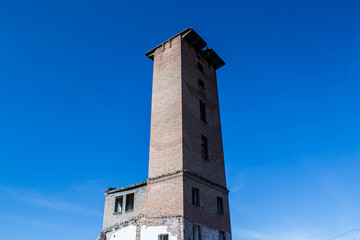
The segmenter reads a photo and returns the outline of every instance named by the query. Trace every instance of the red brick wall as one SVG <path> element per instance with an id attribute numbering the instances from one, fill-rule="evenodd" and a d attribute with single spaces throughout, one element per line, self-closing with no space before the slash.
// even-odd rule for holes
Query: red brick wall
<path id="1" fill-rule="evenodd" d="M 146 217 L 150 218 L 154 217 L 179 216 L 183 216 L 184 212 L 183 207 L 183 179 L 182 175 L 177 174 L 172 176 L 163 178 L 153 181 L 148 182 L 147 188 L 146 207 Z"/>
<path id="2" fill-rule="evenodd" d="M 205 61 L 198 58 L 195 50 L 182 40 L 181 36 L 178 36 L 156 49 L 154 56 L 153 91 L 152 102 L 149 172 L 149 179 L 146 191 L 146 217 L 184 216 L 191 222 L 230 233 L 230 221 L 228 199 L 228 194 L 225 188 L 226 184 L 222 140 L 218 96 L 216 74 L 215 70 Z M 208 137 L 208 143 L 209 161 L 201 158 L 201 135 Z M 187 173 L 180 172 L 174 175 L 153 180 L 154 178 L 185 169 L 215 183 L 211 184 Z M 193 207 L 192 202 L 192 186 L 200 189 L 200 207 Z M 203 122 L 200 118 L 200 98 L 206 103 L 207 124 Z M 217 196 L 223 197 L 224 209 L 224 214 L 217 214 Z M 199 77 L 205 84 L 205 96 L 199 93 Z M 198 61 L 203 65 L 204 72 L 200 71 L 197 66 Z M 215 187 L 216 183 L 224 187 Z"/>
<path id="3" fill-rule="evenodd" d="M 188 175 L 184 175 L 184 216 L 191 222 L 195 224 L 203 225 L 213 229 L 216 229 L 227 232 L 230 232 L 230 218 L 229 214 L 228 193 L 225 191 L 215 187 Z M 192 190 L 193 186 L 199 190 L 200 207 L 197 207 L 192 204 Z M 223 198 L 224 213 L 222 214 L 217 213 L 217 197 Z"/>
<path id="4" fill-rule="evenodd" d="M 183 145 L 184 168 L 190 171 L 198 174 L 208 179 L 225 187 L 226 186 L 224 162 L 222 141 L 220 117 L 218 96 L 216 74 L 213 68 L 208 66 L 208 63 L 197 58 L 195 50 L 188 45 L 187 42 L 184 42 L 182 51 L 183 101 Z M 208 137 L 209 162 L 201 158 L 201 135 Z M 201 98 L 206 104 L 207 124 L 200 119 L 200 109 L 199 102 Z M 205 84 L 205 97 L 200 97 L 198 80 L 200 78 Z M 204 72 L 200 71 L 197 66 L 198 61 L 203 65 Z"/>
<path id="5" fill-rule="evenodd" d="M 213 68 L 204 61 L 198 59 L 195 50 L 190 47 L 186 41 L 181 41 L 181 35 L 169 42 L 167 42 L 164 47 L 160 47 L 155 51 L 154 58 L 153 88 L 150 145 L 149 178 L 183 169 L 187 169 L 223 186 L 226 186 L 222 140 L 217 88 L 216 73 Z M 208 137 L 209 162 L 201 158 L 201 135 Z M 207 124 L 200 119 L 200 111 L 199 102 L 201 98 L 206 104 Z M 205 84 L 205 97 L 200 97 L 198 81 L 199 79 L 203 80 Z M 202 63 L 204 70 L 203 74 L 197 67 L 198 62 Z"/>
<path id="6" fill-rule="evenodd" d="M 154 58 L 152 101 L 151 126 L 150 142 L 149 179 L 169 172 L 171 172 L 182 169 L 182 158 L 183 154 L 182 147 L 182 129 L 181 78 L 181 37 L 178 36 L 163 47 L 158 48 L 155 53 Z"/>

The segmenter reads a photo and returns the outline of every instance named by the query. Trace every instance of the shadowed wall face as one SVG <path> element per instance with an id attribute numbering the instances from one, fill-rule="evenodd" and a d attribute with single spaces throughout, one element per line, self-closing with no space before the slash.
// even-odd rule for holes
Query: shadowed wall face
<path id="1" fill-rule="evenodd" d="M 183 41 L 182 48 L 182 95 L 183 123 L 183 154 L 184 168 L 226 188 L 224 161 L 222 139 L 219 106 L 216 75 L 216 70 L 203 58 L 201 53 L 192 48 L 187 41 Z"/>

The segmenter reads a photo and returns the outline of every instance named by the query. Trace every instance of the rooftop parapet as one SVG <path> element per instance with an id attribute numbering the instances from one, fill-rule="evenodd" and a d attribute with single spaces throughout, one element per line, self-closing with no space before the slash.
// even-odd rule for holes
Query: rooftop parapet
<path id="1" fill-rule="evenodd" d="M 193 47 L 198 54 L 205 60 L 216 70 L 225 65 L 225 62 L 216 54 L 214 50 L 210 48 L 206 48 L 207 44 L 192 28 L 188 28 L 184 30 L 165 41 L 146 53 L 145 55 L 152 60 L 156 49 L 162 46 L 167 42 L 180 35 L 183 39 L 187 41 L 191 47 Z"/>

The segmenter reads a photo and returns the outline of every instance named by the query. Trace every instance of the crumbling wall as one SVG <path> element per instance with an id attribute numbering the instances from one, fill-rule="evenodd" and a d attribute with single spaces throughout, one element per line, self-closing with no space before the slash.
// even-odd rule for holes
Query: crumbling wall
<path id="1" fill-rule="evenodd" d="M 144 217 L 138 218 L 132 221 L 123 223 L 112 227 L 107 228 L 104 232 L 100 234 L 98 240 L 157 240 L 160 234 L 168 234 L 169 240 L 184 240 L 184 221 L 182 217 L 158 218 L 148 219 Z"/>
<path id="2" fill-rule="evenodd" d="M 103 223 L 103 231 L 106 231 L 107 228 L 111 228 L 120 224 L 123 223 L 132 221 L 137 218 L 141 218 L 144 214 L 145 210 L 146 188 L 146 184 L 145 186 L 139 187 L 133 189 L 106 194 L 105 203 Z M 125 202 L 126 195 L 134 193 L 134 201 L 133 210 L 127 212 L 123 208 L 121 213 L 117 212 L 114 212 L 115 206 L 115 199 L 120 196 L 123 196 Z"/>
<path id="3" fill-rule="evenodd" d="M 128 225 L 130 226 L 126 226 L 113 231 L 108 232 L 106 235 L 106 240 L 136 240 L 136 225 Z"/>
<path id="4" fill-rule="evenodd" d="M 181 217 L 175 217 L 171 218 L 165 218 L 147 219 L 145 223 L 141 228 L 141 239 L 139 240 L 152 239 L 158 239 L 159 234 L 168 234 L 169 238 L 169 240 L 183 240 L 183 218 Z"/>
<path id="5" fill-rule="evenodd" d="M 172 217 L 156 218 L 148 219 L 145 217 L 141 217 L 143 218 L 138 218 L 130 222 L 127 222 L 107 229 L 103 234 L 102 238 L 99 236 L 98 240 L 157 240 L 160 234 L 168 234 L 169 240 L 193 240 L 193 228 L 194 224 L 188 220 L 182 217 Z M 220 232 L 219 229 L 214 229 L 200 224 L 196 224 L 200 227 L 200 232 L 201 240 L 218 240 Z M 225 240 L 231 240 L 231 233 L 225 230 Z"/>

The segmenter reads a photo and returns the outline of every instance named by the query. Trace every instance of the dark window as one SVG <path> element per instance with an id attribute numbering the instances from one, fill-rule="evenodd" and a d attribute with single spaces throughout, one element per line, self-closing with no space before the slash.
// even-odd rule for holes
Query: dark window
<path id="1" fill-rule="evenodd" d="M 168 240 L 168 234 L 162 234 L 158 236 L 158 240 Z"/>
<path id="2" fill-rule="evenodd" d="M 225 240 L 225 232 L 221 231 L 219 231 L 219 240 Z"/>
<path id="3" fill-rule="evenodd" d="M 223 203 L 223 199 L 221 197 L 217 197 L 217 212 L 220 213 L 224 213 Z"/>
<path id="4" fill-rule="evenodd" d="M 204 103 L 201 99 L 200 101 L 200 119 L 204 122 L 206 122 L 206 106 L 205 101 Z"/>
<path id="5" fill-rule="evenodd" d="M 199 194 L 199 189 L 195 188 L 192 188 L 192 203 L 193 205 L 198 207 L 199 205 L 200 207 Z"/>
<path id="6" fill-rule="evenodd" d="M 125 211 L 128 211 L 133 210 L 134 206 L 134 194 L 130 194 L 126 195 L 126 206 Z"/>
<path id="7" fill-rule="evenodd" d="M 197 66 L 200 71 L 203 72 L 204 70 L 203 69 L 203 65 L 202 64 L 198 62 Z"/>
<path id="8" fill-rule="evenodd" d="M 115 208 L 114 212 L 116 212 L 121 213 L 122 211 L 123 198 L 122 196 L 120 197 L 116 197 L 115 202 Z"/>
<path id="9" fill-rule="evenodd" d="M 203 89 L 205 89 L 205 87 L 204 80 L 203 82 L 200 78 L 199 80 L 199 86 Z"/>
<path id="10" fill-rule="evenodd" d="M 202 158 L 206 160 L 208 160 L 208 142 L 207 137 L 206 137 L 202 135 L 201 137 L 202 153 Z"/>
<path id="11" fill-rule="evenodd" d="M 200 226 L 196 225 L 194 225 L 193 228 L 193 240 L 200 240 Z"/>

